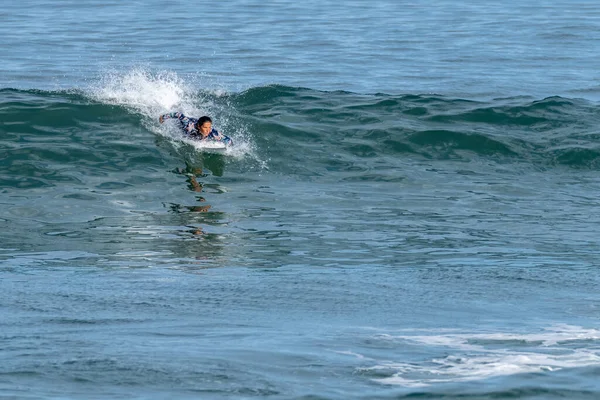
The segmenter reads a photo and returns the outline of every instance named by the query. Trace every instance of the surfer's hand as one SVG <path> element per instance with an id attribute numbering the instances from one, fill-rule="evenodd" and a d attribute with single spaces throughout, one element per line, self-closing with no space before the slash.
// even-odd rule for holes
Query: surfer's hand
<path id="1" fill-rule="evenodd" d="M 164 117 L 161 115 L 159 118 L 159 122 L 162 124 L 164 121 Z"/>

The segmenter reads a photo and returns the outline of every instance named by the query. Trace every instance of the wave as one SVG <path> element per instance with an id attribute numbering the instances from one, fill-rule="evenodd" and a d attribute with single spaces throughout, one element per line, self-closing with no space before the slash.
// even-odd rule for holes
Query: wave
<path id="1" fill-rule="evenodd" d="M 318 152 L 315 143 L 327 147 L 325 153 L 344 158 L 410 157 L 444 161 L 448 160 L 469 161 L 480 158 L 501 162 L 523 162 L 545 167 L 558 165 L 571 167 L 597 169 L 600 165 L 600 150 L 597 145 L 597 128 L 600 118 L 596 105 L 584 100 L 554 97 L 538 100 L 524 97 L 497 99 L 487 102 L 448 98 L 436 95 L 391 95 L 385 94 L 363 95 L 346 92 L 324 92 L 308 89 L 274 85 L 250 89 L 245 92 L 231 95 L 236 108 L 254 122 L 255 129 L 267 134 L 268 138 L 285 139 L 290 155 L 300 150 Z"/>
<path id="2" fill-rule="evenodd" d="M 0 89 L 1 146 L 19 153 L 36 147 L 35 156 L 41 159 L 106 163 L 126 154 L 135 146 L 142 146 L 147 150 L 164 140 L 178 152 L 194 143 L 183 143 L 174 124 L 159 125 L 156 118 L 162 113 L 177 111 L 196 116 L 211 115 L 217 128 L 232 136 L 239 146 L 231 155 L 234 160 L 249 159 L 281 174 L 322 175 L 334 172 L 350 174 L 349 179 L 394 179 L 393 174 L 373 172 L 397 167 L 396 162 L 469 162 L 479 160 L 504 164 L 519 163 L 541 168 L 562 167 L 594 170 L 600 168 L 600 149 L 597 144 L 600 115 L 595 104 L 586 100 L 555 97 L 536 99 L 526 97 L 504 98 L 482 101 L 452 98 L 430 94 L 359 94 L 341 91 L 321 91 L 308 88 L 271 85 L 251 88 L 237 93 L 193 87 L 171 73 L 155 74 L 135 69 L 124 74 L 109 75 L 87 88 L 65 91 Z M 147 162 L 160 162 L 157 157 L 148 157 Z"/>

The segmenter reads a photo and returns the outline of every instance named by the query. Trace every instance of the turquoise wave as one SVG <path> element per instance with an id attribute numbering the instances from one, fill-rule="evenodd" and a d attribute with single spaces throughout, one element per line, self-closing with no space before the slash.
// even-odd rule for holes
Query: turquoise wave
<path id="1" fill-rule="evenodd" d="M 309 89 L 280 86 L 257 87 L 231 97 L 236 108 L 246 118 L 252 120 L 254 129 L 266 134 L 266 141 L 285 142 L 283 146 L 275 146 L 285 160 L 301 151 L 313 154 L 316 160 L 329 164 L 331 154 L 348 160 L 359 159 L 400 157 L 443 161 L 450 160 L 468 161 L 478 158 L 504 163 L 529 163 L 539 167 L 560 166 L 597 169 L 600 165 L 600 149 L 597 144 L 597 127 L 600 122 L 600 115 L 595 104 L 584 100 L 554 97 L 538 100 L 525 97 L 498 99 L 486 102 L 447 98 L 435 95 L 389 95 L 385 94 L 363 95 L 346 92 L 321 92 Z"/>
<path id="2" fill-rule="evenodd" d="M 542 168 L 563 167 L 594 170 L 600 168 L 600 150 L 598 143 L 600 115 L 595 104 L 585 100 L 556 97 L 537 99 L 522 97 L 479 101 L 449 98 L 437 95 L 392 95 L 380 93 L 369 95 L 346 92 L 327 92 L 304 88 L 274 85 L 252 88 L 242 92 L 222 95 L 199 91 L 191 96 L 199 102 L 211 103 L 217 125 L 224 124 L 229 135 L 241 137 L 252 144 L 253 160 L 225 157 L 219 163 L 242 169 L 257 160 L 266 163 L 270 171 L 286 175 L 322 176 L 333 174 L 339 179 L 399 180 L 391 171 L 402 167 L 402 163 L 425 161 L 429 163 L 485 161 L 505 165 L 516 164 Z M 101 174 L 124 168 L 163 168 L 170 157 L 203 157 L 194 149 L 170 145 L 168 139 L 156 134 L 158 124 L 155 117 L 129 104 L 115 104 L 81 91 L 52 91 L 1 89 L 0 94 L 0 148 L 9 155 L 0 161 L 3 171 L 0 184 L 9 186 L 54 185 L 61 181 L 77 181 L 77 173 L 63 173 L 68 165 L 94 168 Z"/>

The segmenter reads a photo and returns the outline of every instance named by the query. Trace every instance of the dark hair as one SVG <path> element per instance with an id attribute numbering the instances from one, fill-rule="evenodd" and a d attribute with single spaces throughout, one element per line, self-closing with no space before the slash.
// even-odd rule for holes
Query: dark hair
<path id="1" fill-rule="evenodd" d="M 202 117 L 198 119 L 197 124 L 198 127 L 202 126 L 205 122 L 210 122 L 212 125 L 212 119 L 210 117 L 206 116 L 202 116 Z"/>

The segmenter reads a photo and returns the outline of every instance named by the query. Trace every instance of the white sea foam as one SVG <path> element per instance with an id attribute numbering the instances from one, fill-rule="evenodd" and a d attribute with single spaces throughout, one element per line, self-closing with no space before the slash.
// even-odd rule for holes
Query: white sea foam
<path id="1" fill-rule="evenodd" d="M 389 347 L 390 342 L 403 346 L 425 346 L 428 353 L 439 352 L 440 356 L 418 361 L 372 360 L 374 366 L 360 369 L 364 371 L 385 372 L 391 376 L 375 379 L 377 382 L 408 387 L 421 387 L 444 383 L 472 381 L 508 375 L 538 372 L 550 372 L 570 368 L 600 365 L 600 330 L 567 325 L 557 325 L 539 332 L 526 334 L 497 332 L 493 333 L 454 333 L 415 332 L 411 334 L 391 335 L 378 335 L 376 339 L 385 341 Z"/>
<path id="2" fill-rule="evenodd" d="M 191 89 L 187 84 L 174 73 L 170 72 L 152 73 L 146 69 L 140 68 L 135 68 L 125 72 L 110 71 L 105 73 L 97 84 L 91 87 L 92 96 L 98 100 L 110 104 L 124 106 L 152 119 L 163 113 L 171 110 L 176 107 L 181 107 L 192 102 L 190 97 Z"/>

